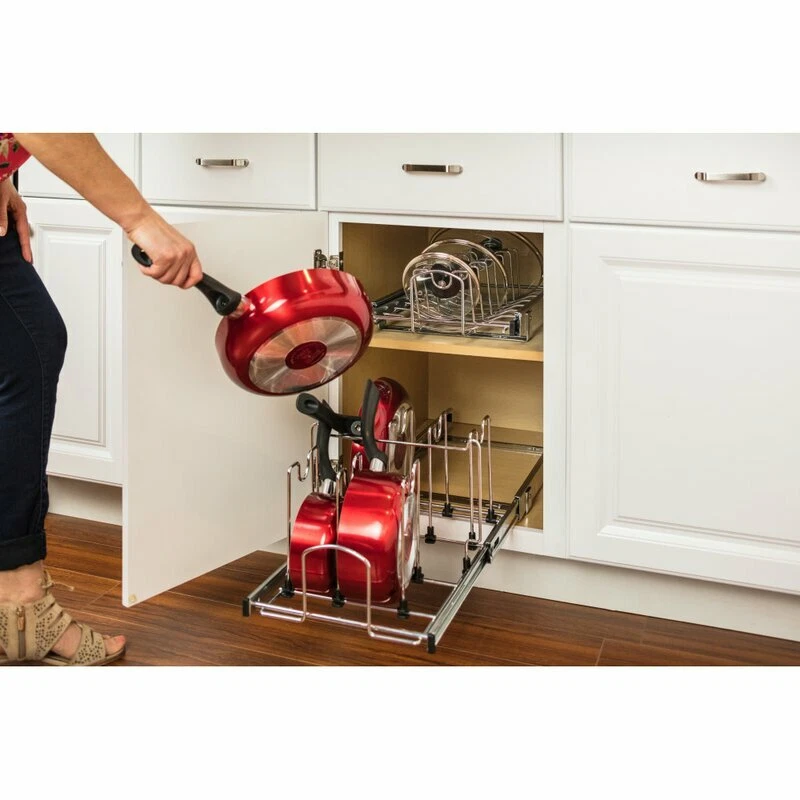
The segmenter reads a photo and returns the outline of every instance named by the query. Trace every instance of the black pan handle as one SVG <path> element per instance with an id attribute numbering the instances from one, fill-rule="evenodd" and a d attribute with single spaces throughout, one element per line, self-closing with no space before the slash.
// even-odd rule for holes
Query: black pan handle
<path id="1" fill-rule="evenodd" d="M 380 398 L 379 390 L 371 380 L 367 380 L 362 405 L 361 425 L 362 429 L 362 440 L 369 464 L 369 470 L 381 471 L 380 464 L 384 471 L 388 465 L 388 458 L 387 454 L 379 450 L 375 438 L 374 431 L 375 417 Z"/>
<path id="2" fill-rule="evenodd" d="M 331 462 L 329 452 L 329 444 L 331 433 L 331 428 L 323 420 L 318 420 L 316 440 L 318 459 L 318 467 L 319 477 L 321 481 L 332 481 L 335 485 L 336 479 L 336 475 Z"/>
<path id="3" fill-rule="evenodd" d="M 340 415 L 334 412 L 326 401 L 321 401 L 310 393 L 302 393 L 297 397 L 296 404 L 297 410 L 304 414 L 313 418 L 339 433 L 356 438 L 361 438 L 361 417 Z"/>
<path id="4" fill-rule="evenodd" d="M 194 286 L 203 293 L 212 305 L 217 313 L 223 316 L 228 316 L 238 309 L 242 299 L 242 295 L 226 286 L 206 273 L 202 279 Z M 134 258 L 139 264 L 145 267 L 150 267 L 153 263 L 147 253 L 134 244 L 131 251 Z"/>

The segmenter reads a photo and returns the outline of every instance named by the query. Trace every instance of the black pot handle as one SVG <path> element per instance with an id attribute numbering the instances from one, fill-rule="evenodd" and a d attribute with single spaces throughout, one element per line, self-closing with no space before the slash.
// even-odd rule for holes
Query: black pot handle
<path id="1" fill-rule="evenodd" d="M 321 481 L 332 481 L 335 485 L 336 479 L 336 474 L 332 466 L 329 453 L 329 444 L 331 433 L 331 429 L 325 422 L 318 420 L 316 440 L 318 459 L 318 467 L 319 477 Z"/>
<path id="2" fill-rule="evenodd" d="M 202 279 L 194 287 L 200 290 L 213 306 L 216 312 L 222 316 L 228 316 L 238 309 L 242 299 L 242 295 L 226 286 L 206 273 Z M 134 259 L 141 265 L 149 268 L 153 263 L 147 253 L 134 244 L 131 251 Z"/>
<path id="3" fill-rule="evenodd" d="M 326 401 L 320 401 L 313 395 L 309 393 L 302 393 L 297 397 L 296 404 L 297 410 L 336 431 L 341 434 L 359 439 L 361 438 L 361 417 L 340 415 L 334 412 Z"/>
<path id="4" fill-rule="evenodd" d="M 376 412 L 380 399 L 380 392 L 371 380 L 367 380 L 362 405 L 361 425 L 362 429 L 362 439 L 370 470 L 381 471 L 380 464 L 384 471 L 388 465 L 388 456 L 378 448 L 375 438 L 374 429 Z"/>

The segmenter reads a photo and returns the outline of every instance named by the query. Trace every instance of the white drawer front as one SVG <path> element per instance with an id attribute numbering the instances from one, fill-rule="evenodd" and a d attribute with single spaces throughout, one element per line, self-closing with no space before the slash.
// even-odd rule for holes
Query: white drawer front
<path id="1" fill-rule="evenodd" d="M 244 134 L 222 133 L 182 134 L 142 134 L 142 191 L 148 201 L 169 204 L 229 206 L 299 209 L 313 209 L 315 205 L 315 171 L 314 134 Z M 202 166 L 198 161 L 247 162 L 247 166 Z"/>
<path id="2" fill-rule="evenodd" d="M 28 196 L 34 196 L 64 198 L 79 198 L 78 193 L 43 166 L 35 159 L 31 158 L 19 170 L 19 184 L 21 193 Z M 132 180 L 136 181 L 135 140 L 137 136 L 133 133 L 101 133 L 96 135 L 103 147 L 117 164 Z"/>
<path id="3" fill-rule="evenodd" d="M 436 214 L 455 214 L 468 216 L 555 219 L 562 219 L 561 162 L 561 134 L 454 134 L 319 134 L 320 208 L 325 210 Z M 453 172 L 404 171 L 404 165 L 457 168 Z"/>
<path id="4" fill-rule="evenodd" d="M 574 134 L 568 137 L 569 218 L 579 221 L 600 221 L 800 230 L 800 134 L 743 134 L 735 133 L 701 134 Z M 762 173 L 767 177 L 763 182 L 748 180 L 716 181 L 718 175 Z M 710 180 L 701 181 L 694 176 L 704 172 Z"/>

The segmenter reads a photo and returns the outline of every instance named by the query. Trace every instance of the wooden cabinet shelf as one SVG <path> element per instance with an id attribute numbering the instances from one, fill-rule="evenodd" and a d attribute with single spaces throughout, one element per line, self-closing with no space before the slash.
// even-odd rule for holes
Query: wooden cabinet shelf
<path id="1" fill-rule="evenodd" d="M 527 342 L 471 337 L 450 336 L 433 334 L 416 334 L 399 331 L 375 330 L 369 347 L 374 348 L 412 352 L 422 352 L 447 355 L 465 355 L 480 357 L 535 362 L 544 362 L 543 343 L 543 332 L 539 331 L 532 339 Z"/>

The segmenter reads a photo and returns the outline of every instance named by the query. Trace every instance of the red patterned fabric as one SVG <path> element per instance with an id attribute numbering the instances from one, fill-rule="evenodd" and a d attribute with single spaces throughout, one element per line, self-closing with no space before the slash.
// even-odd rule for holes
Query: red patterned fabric
<path id="1" fill-rule="evenodd" d="M 30 154 L 18 143 L 12 133 L 0 133 L 0 181 L 2 181 L 11 175 L 28 159 Z"/>

